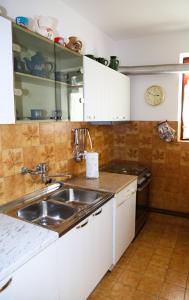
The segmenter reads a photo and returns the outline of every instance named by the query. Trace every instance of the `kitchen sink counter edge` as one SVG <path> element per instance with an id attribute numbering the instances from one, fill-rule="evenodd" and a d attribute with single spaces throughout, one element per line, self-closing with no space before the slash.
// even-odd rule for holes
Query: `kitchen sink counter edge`
<path id="1" fill-rule="evenodd" d="M 32 258 L 58 239 L 58 233 L 15 218 L 9 216 L 2 213 L 0 213 L 0 276 L 0 282 Z"/>
<path id="2" fill-rule="evenodd" d="M 112 173 L 104 172 L 99 172 L 99 178 L 93 179 L 89 179 L 84 176 L 81 176 L 75 177 L 66 182 L 66 186 L 71 186 L 93 190 L 105 192 L 108 192 L 114 194 L 118 193 L 132 182 L 137 179 L 137 176 L 121 174 Z"/>
<path id="3" fill-rule="evenodd" d="M 17 218 L 9 215 L 5 212 L 6 210 L 1 210 L 0 215 L 0 282 L 4 279 L 10 275 L 33 257 L 38 254 L 55 241 L 60 237 L 70 230 L 79 223 L 86 218 L 103 205 L 107 202 L 113 197 L 113 193 L 104 193 L 103 197 L 99 201 L 92 205 L 88 208 L 78 213 L 76 217 L 73 218 L 69 221 L 59 225 L 55 228 L 46 228 L 32 223 L 28 221 Z M 15 204 L 13 200 L 12 205 L 8 205 L 9 208 Z"/>
<path id="4" fill-rule="evenodd" d="M 88 179 L 83 176 L 74 178 L 66 182 L 65 187 L 75 187 L 99 191 L 106 192 L 103 198 L 88 208 L 78 213 L 77 216 L 65 224 L 60 225 L 55 229 L 48 229 L 32 223 L 12 217 L 6 214 L 0 213 L 0 229 L 1 227 L 0 236 L 0 282 L 33 257 L 39 253 L 55 241 L 64 234 L 90 215 L 107 202 L 117 193 L 136 179 L 136 176 L 109 173 L 105 172 L 100 172 L 100 177 L 97 179 Z"/>

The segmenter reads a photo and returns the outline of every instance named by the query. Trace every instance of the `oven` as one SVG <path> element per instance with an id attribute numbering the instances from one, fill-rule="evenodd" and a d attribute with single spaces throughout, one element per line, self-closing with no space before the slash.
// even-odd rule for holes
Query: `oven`
<path id="1" fill-rule="evenodd" d="M 146 177 L 144 182 L 140 185 L 139 183 L 137 187 L 136 200 L 136 219 L 135 232 L 135 236 L 138 234 L 144 225 L 146 221 L 148 216 L 149 200 L 149 190 L 151 179 L 151 173 L 147 173 L 150 174 L 147 178 Z"/>

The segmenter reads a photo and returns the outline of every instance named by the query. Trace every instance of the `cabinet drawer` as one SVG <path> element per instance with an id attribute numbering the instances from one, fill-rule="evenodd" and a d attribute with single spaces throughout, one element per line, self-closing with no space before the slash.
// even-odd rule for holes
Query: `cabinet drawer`
<path id="1" fill-rule="evenodd" d="M 137 179 L 136 179 L 125 188 L 115 195 L 116 203 L 116 205 L 120 205 L 118 204 L 132 195 L 132 194 L 136 192 L 137 188 Z"/>

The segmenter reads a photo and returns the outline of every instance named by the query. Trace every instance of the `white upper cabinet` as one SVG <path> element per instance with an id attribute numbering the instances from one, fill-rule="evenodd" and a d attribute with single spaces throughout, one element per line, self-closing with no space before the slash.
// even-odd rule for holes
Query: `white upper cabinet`
<path id="1" fill-rule="evenodd" d="M 12 43 L 12 26 L 11 21 L 8 20 L 2 17 L 0 17 L 0 34 L 2 38 L 3 36 L 3 41 L 1 42 L 0 51 L 0 80 L 1 84 L 0 95 L 0 124 L 14 124 L 15 122 L 15 113 L 14 100 L 13 67 Z"/>
<path id="2" fill-rule="evenodd" d="M 11 21 L 0 16 L 0 33 L 3 38 L 0 49 L 0 79 L 2 87 L 0 90 L 0 101 L 1 105 L 0 116 L 0 124 L 14 124 L 17 120 L 21 121 L 36 120 L 45 120 L 58 119 L 76 121 L 88 121 L 92 122 L 101 121 L 121 121 L 130 120 L 130 83 L 128 77 L 97 62 L 89 58 L 73 52 L 38 35 L 15 24 L 12 25 Z M 48 66 L 48 71 L 44 66 Z"/>
<path id="3" fill-rule="evenodd" d="M 128 77 L 97 62 L 87 57 L 84 57 L 84 99 L 85 103 L 84 108 L 84 121 L 123 121 L 130 120 L 130 81 Z"/>

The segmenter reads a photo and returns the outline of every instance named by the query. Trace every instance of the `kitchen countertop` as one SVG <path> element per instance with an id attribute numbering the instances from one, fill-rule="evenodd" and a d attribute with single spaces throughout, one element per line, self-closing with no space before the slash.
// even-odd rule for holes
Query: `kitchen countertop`
<path id="1" fill-rule="evenodd" d="M 66 185 L 71 185 L 76 187 L 84 188 L 101 191 L 113 193 L 114 194 L 119 192 L 137 178 L 136 176 L 122 174 L 118 174 L 105 172 L 100 172 L 99 174 L 99 178 L 97 179 L 87 179 L 85 176 L 72 178 L 72 179 L 66 182 Z"/>
<path id="2" fill-rule="evenodd" d="M 34 256 L 40 252 L 52 243 L 58 238 L 58 233 L 23 221 L 19 220 L 3 214 L 0 214 L 0 281 L 4 279 L 20 267 Z"/>
<path id="3" fill-rule="evenodd" d="M 0 213 L 0 281 L 4 279 L 10 275 L 25 263 L 52 243 L 62 234 L 62 230 L 61 225 L 57 232 L 17 219 L 7 215 Z M 85 212 L 83 212 L 69 224 L 68 222 L 67 228 L 64 228 L 64 233 L 90 214 L 100 206 L 110 199 L 112 194 L 118 193 L 120 191 L 136 179 L 136 176 L 127 175 L 103 172 L 100 172 L 100 175 L 98 179 L 88 179 L 85 177 L 76 177 L 66 182 L 65 186 L 71 186 L 100 191 L 109 193 L 98 203 Z"/>

